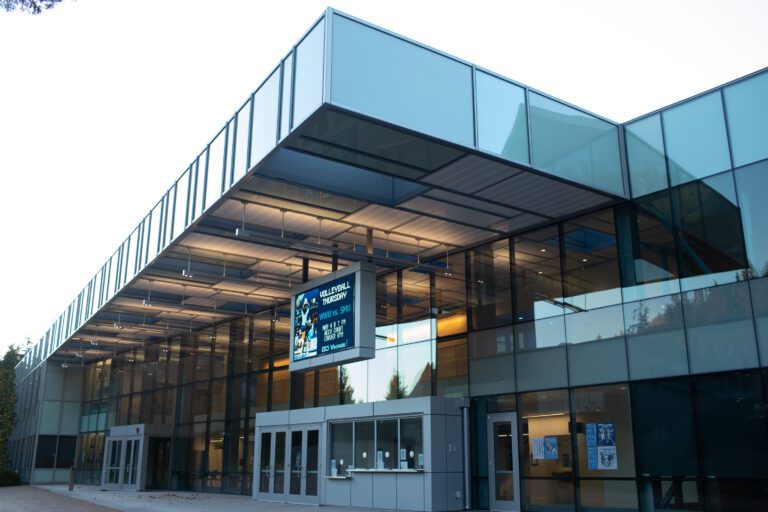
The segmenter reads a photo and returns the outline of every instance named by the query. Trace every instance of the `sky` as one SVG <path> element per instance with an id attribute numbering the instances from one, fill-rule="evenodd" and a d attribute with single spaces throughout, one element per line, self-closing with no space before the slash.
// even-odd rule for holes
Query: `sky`
<path id="1" fill-rule="evenodd" d="M 0 352 L 8 345 L 38 340 L 197 154 L 324 10 L 328 1 L 184 0 L 68 0 L 39 16 L 0 12 L 0 270 Z M 622 122 L 768 66 L 768 2 L 761 0 L 518 1 L 337 0 L 330 6 L 511 78 L 613 120 Z"/>

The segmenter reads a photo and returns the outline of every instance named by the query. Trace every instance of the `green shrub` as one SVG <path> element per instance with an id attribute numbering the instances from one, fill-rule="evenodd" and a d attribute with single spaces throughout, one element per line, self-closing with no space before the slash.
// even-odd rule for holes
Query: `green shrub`
<path id="1" fill-rule="evenodd" d="M 5 469 L 0 469 L 0 487 L 7 486 L 21 485 L 21 480 L 16 472 Z"/>

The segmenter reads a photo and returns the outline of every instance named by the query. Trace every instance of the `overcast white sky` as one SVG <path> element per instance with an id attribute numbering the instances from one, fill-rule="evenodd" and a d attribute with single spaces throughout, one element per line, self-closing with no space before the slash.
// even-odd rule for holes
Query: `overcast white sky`
<path id="1" fill-rule="evenodd" d="M 0 12 L 0 300 L 0 350 L 29 336 L 36 341 L 215 133 L 327 6 L 326 1 L 186 0 L 67 0 L 61 5 L 39 16 Z M 526 1 L 366 1 L 338 0 L 332 6 L 620 122 L 768 66 L 768 2 L 759 0 Z"/>

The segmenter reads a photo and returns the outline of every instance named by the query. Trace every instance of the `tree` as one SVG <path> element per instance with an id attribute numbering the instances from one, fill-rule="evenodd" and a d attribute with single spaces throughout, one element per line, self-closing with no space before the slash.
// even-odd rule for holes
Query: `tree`
<path id="1" fill-rule="evenodd" d="M 7 443 L 13 431 L 15 424 L 14 409 L 16 397 L 15 388 L 15 367 L 23 355 L 18 346 L 10 345 L 0 362 L 0 468 L 4 468 L 8 466 L 10 462 Z"/>
<path id="2" fill-rule="evenodd" d="M 62 2 L 64 0 L 0 0 L 0 5 L 8 12 L 18 9 L 23 12 L 30 13 L 34 15 L 40 14 L 43 10 L 47 10 Z"/>

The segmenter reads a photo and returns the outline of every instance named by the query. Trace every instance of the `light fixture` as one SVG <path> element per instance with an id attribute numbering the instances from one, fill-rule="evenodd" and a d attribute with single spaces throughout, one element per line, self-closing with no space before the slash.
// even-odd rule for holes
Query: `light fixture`
<path id="1" fill-rule="evenodd" d="M 150 280 L 148 281 L 149 285 L 148 284 L 147 298 L 143 300 L 143 305 L 149 307 L 153 306 L 152 305 L 151 300 L 151 287 L 152 281 Z"/>
<path id="2" fill-rule="evenodd" d="M 564 416 L 567 414 L 564 412 L 559 412 L 555 413 L 549 413 L 535 414 L 524 416 L 523 415 L 522 419 L 531 419 L 542 418 L 551 417 Z"/>
<path id="3" fill-rule="evenodd" d="M 543 274 L 543 271 L 538 271 L 538 274 L 541 275 Z"/>
<path id="4" fill-rule="evenodd" d="M 114 328 L 119 329 L 123 329 L 124 327 L 122 323 L 121 322 L 121 312 L 118 312 L 118 319 L 113 325 Z"/>
<path id="5" fill-rule="evenodd" d="M 191 271 L 191 249 L 188 249 L 188 258 L 187 267 L 184 269 L 182 269 L 182 276 L 188 279 L 192 279 L 193 275 Z"/>
<path id="6" fill-rule="evenodd" d="M 586 262 L 589 260 L 586 258 L 584 258 L 583 257 L 582 262 Z"/>
<path id="7" fill-rule="evenodd" d="M 543 248 L 539 250 L 541 251 L 540 252 L 544 253 L 547 252 L 547 249 Z"/>
<path id="8" fill-rule="evenodd" d="M 450 263 L 449 258 L 448 249 L 446 249 L 446 265 L 444 273 L 444 275 L 448 277 L 452 276 L 452 274 L 450 270 Z"/>

